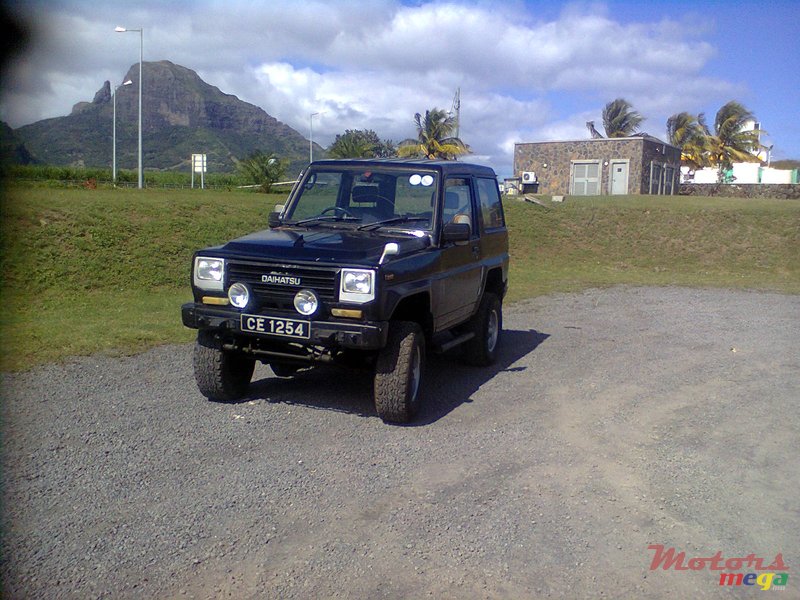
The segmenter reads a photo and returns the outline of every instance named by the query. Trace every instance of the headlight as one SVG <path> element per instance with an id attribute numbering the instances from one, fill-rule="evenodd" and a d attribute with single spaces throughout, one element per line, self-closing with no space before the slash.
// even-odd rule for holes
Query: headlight
<path id="1" fill-rule="evenodd" d="M 194 285 L 200 289 L 214 291 L 223 291 L 224 287 L 224 279 L 225 263 L 224 259 L 201 257 L 196 257 L 193 272 L 193 277 Z"/>
<path id="2" fill-rule="evenodd" d="M 375 298 L 375 288 L 374 271 L 370 270 L 350 269 L 343 269 L 341 273 L 341 279 L 339 299 L 341 301 L 359 303 L 363 303 L 371 301 Z"/>
<path id="3" fill-rule="evenodd" d="M 246 284 L 238 282 L 231 285 L 228 291 L 228 297 L 231 303 L 234 307 L 242 309 L 246 307 L 249 301 L 250 292 Z"/>
<path id="4" fill-rule="evenodd" d="M 319 300 L 315 292 L 307 289 L 298 291 L 294 298 L 294 306 L 299 313 L 306 316 L 312 315 L 319 308 Z"/>

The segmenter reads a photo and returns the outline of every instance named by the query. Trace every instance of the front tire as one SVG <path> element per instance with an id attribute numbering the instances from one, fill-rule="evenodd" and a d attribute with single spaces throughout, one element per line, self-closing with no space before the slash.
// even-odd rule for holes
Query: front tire
<path id="1" fill-rule="evenodd" d="M 296 374 L 299 369 L 299 367 L 295 365 L 291 365 L 279 363 L 270 363 L 270 367 L 273 372 L 277 377 L 286 378 L 291 377 Z"/>
<path id="2" fill-rule="evenodd" d="M 386 347 L 378 354 L 374 383 L 374 397 L 376 410 L 381 419 L 388 423 L 408 423 L 418 411 L 421 385 L 425 359 L 425 348 L 424 337 L 421 327 L 415 322 L 396 321 L 391 323 Z"/>
<path id="3" fill-rule="evenodd" d="M 194 351 L 193 363 L 196 382 L 201 393 L 210 400 L 221 402 L 231 402 L 241 399 L 247 391 L 254 371 L 255 360 L 233 351 L 224 350 L 218 337 L 211 332 L 205 331 L 199 331 Z"/>
<path id="4" fill-rule="evenodd" d="M 466 363 L 476 366 L 488 366 L 496 362 L 502 333 L 502 305 L 498 296 L 489 292 L 485 292 L 478 310 L 470 323 L 470 327 L 475 335 L 470 341 L 465 344 L 463 358 Z"/>

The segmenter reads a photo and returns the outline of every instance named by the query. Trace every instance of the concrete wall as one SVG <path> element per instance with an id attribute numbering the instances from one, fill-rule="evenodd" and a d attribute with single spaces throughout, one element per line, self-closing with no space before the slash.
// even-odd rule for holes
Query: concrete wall
<path id="1" fill-rule="evenodd" d="M 800 184 L 737 184 L 680 184 L 680 195 L 755 198 L 788 199 L 800 199 Z"/>
<path id="2" fill-rule="evenodd" d="M 719 174 L 718 169 L 709 167 L 706 167 L 695 171 L 693 179 L 693 183 L 698 184 L 716 184 L 718 180 Z"/>
<path id="3" fill-rule="evenodd" d="M 760 182 L 759 177 L 761 168 L 760 163 L 734 163 L 733 165 L 732 174 L 734 178 L 734 182 L 738 184 L 756 184 Z"/>
<path id="4" fill-rule="evenodd" d="M 766 184 L 789 184 L 793 182 L 793 170 L 785 170 L 770 168 L 763 168 L 761 171 L 761 183 Z"/>
<path id="5" fill-rule="evenodd" d="M 783 170 L 766 167 L 761 167 L 759 163 L 734 163 L 731 174 L 734 178 L 732 183 L 739 184 L 783 184 L 798 183 L 796 174 L 794 170 Z M 708 167 L 694 171 L 693 177 L 686 183 L 701 184 L 716 184 L 718 180 L 718 169 L 714 167 Z"/>
<path id="6" fill-rule="evenodd" d="M 550 195 L 569 195 L 573 161 L 600 161 L 600 195 L 611 194 L 611 162 L 620 160 L 628 162 L 628 194 L 650 194 L 651 163 L 671 166 L 674 170 L 674 182 L 678 181 L 680 161 L 680 150 L 653 138 L 632 137 L 628 138 L 611 138 L 556 142 L 519 143 L 515 145 L 514 162 L 514 174 L 519 177 L 524 170 L 536 172 L 538 180 L 538 193 Z M 678 193 L 676 183 L 674 193 Z"/>

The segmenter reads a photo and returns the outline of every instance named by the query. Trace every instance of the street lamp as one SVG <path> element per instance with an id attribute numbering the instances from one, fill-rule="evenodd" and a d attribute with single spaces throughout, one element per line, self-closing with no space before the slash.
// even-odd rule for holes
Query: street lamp
<path id="1" fill-rule="evenodd" d="M 320 112 L 315 112 L 310 114 L 309 123 L 309 149 L 310 163 L 313 162 L 313 118 L 321 114 Z"/>
<path id="2" fill-rule="evenodd" d="M 143 28 L 134 29 L 130 29 L 119 26 L 115 28 L 115 32 L 121 33 L 128 32 L 140 32 L 140 49 L 139 72 L 139 89 L 138 112 L 138 187 L 140 190 L 143 186 L 142 153 L 142 73 L 143 51 Z"/>
<path id="3" fill-rule="evenodd" d="M 113 126 L 112 124 L 113 132 L 112 137 L 113 141 L 112 158 L 112 181 L 115 186 L 117 180 L 116 157 L 116 97 L 119 89 L 124 86 L 133 84 L 131 80 L 127 80 L 119 86 L 116 86 L 113 92 Z"/>

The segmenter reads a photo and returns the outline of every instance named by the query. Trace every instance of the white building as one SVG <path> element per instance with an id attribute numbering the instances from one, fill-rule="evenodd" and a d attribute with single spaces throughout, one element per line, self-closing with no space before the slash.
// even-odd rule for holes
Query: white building
<path id="1" fill-rule="evenodd" d="M 757 152 L 752 153 L 762 162 L 748 162 L 734 163 L 732 169 L 724 173 L 725 183 L 746 184 L 785 184 L 798 183 L 798 177 L 797 170 L 782 170 L 760 166 L 764 161 L 769 165 L 770 156 L 768 150 L 760 148 Z M 718 168 L 709 167 L 692 171 L 689 167 L 681 166 L 681 179 L 682 183 L 707 184 L 717 184 L 719 175 Z M 748 120 L 742 129 L 744 131 L 761 130 L 761 124 L 753 120 Z"/>

